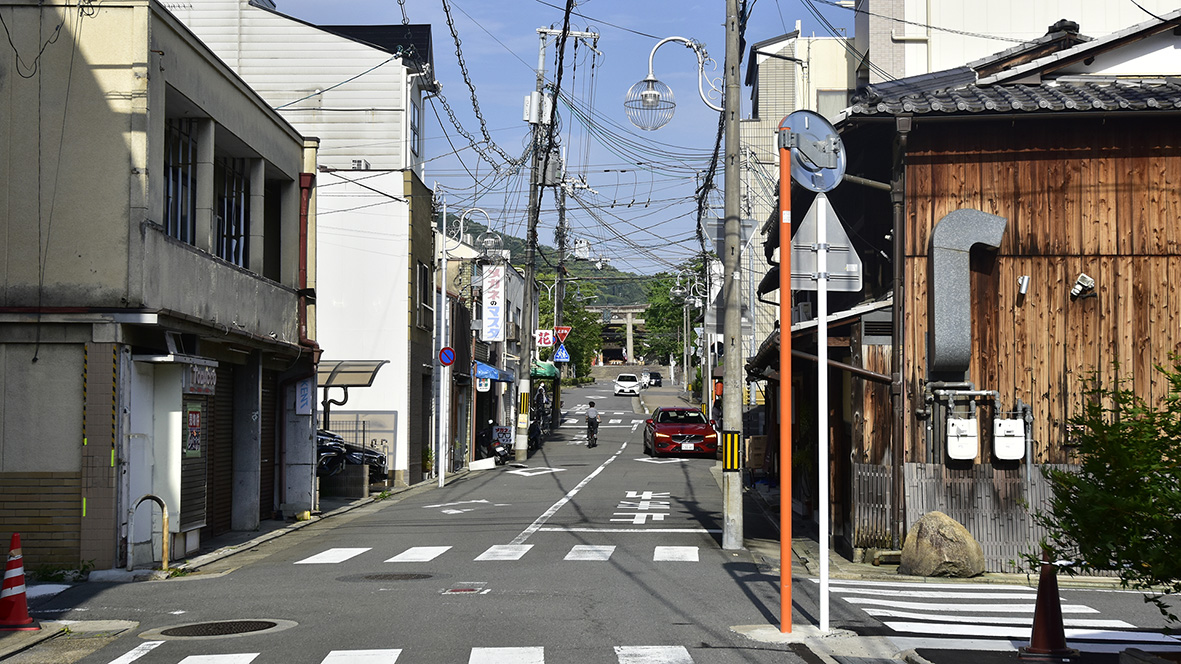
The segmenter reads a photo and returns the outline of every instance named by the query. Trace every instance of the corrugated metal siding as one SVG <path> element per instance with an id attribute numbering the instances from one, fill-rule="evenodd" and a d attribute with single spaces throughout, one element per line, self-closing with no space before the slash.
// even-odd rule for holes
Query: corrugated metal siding
<path id="1" fill-rule="evenodd" d="M 261 392 L 260 455 L 260 519 L 274 519 L 277 507 L 275 487 L 276 467 L 279 458 L 278 449 L 277 423 L 279 418 L 277 392 L 278 394 L 278 372 L 263 370 Z"/>
<path id="2" fill-rule="evenodd" d="M 209 401 L 211 425 L 207 473 L 208 490 L 206 523 L 207 535 L 212 536 L 231 530 L 232 508 L 233 441 L 233 412 L 234 378 L 232 368 L 224 363 L 217 370 L 217 386 L 215 394 Z"/>

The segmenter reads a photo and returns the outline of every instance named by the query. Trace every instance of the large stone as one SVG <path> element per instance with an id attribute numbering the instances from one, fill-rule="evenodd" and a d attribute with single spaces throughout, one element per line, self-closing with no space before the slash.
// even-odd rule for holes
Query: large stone
<path id="1" fill-rule="evenodd" d="M 964 526 L 942 512 L 934 511 L 922 516 L 909 531 L 905 539 L 898 570 L 899 574 L 929 577 L 972 577 L 980 574 L 986 569 L 982 548 Z"/>

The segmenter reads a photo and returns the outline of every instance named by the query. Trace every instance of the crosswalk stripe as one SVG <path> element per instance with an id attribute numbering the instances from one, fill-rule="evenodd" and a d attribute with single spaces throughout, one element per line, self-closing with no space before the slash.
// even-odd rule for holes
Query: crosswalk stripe
<path id="1" fill-rule="evenodd" d="M 681 646 L 616 646 L 615 651 L 619 664 L 694 664 L 693 660 L 685 647 Z"/>
<path id="2" fill-rule="evenodd" d="M 518 560 L 526 554 L 534 545 L 493 545 L 484 552 L 474 559 L 477 561 L 505 561 Z"/>
<path id="3" fill-rule="evenodd" d="M 293 564 L 330 564 L 339 563 L 361 554 L 371 549 L 371 547 L 364 548 L 332 548 L 308 558 L 296 562 Z"/>
<path id="4" fill-rule="evenodd" d="M 614 545 L 575 545 L 565 557 L 564 560 L 597 561 L 608 561 L 616 548 Z"/>
<path id="5" fill-rule="evenodd" d="M 419 547 L 412 547 L 401 553 L 393 557 L 386 560 L 385 562 L 427 562 L 432 561 L 440 555 L 452 548 L 451 546 L 421 546 Z"/>
<path id="6" fill-rule="evenodd" d="M 126 653 L 120 657 L 110 662 L 110 664 L 129 664 L 142 657 L 152 650 L 162 645 L 165 641 L 148 641 L 137 646 L 132 650 Z"/>
<path id="7" fill-rule="evenodd" d="M 895 608 L 934 611 L 969 612 L 971 611 L 1009 613 L 1033 613 L 1036 604 L 993 604 L 959 605 L 928 603 L 890 601 L 874 598 L 847 597 L 843 600 L 852 604 L 870 604 Z M 1063 613 L 1098 613 L 1099 611 L 1088 606 L 1063 604 L 1061 608 Z"/>
<path id="8" fill-rule="evenodd" d="M 203 655 L 197 655 L 189 656 L 182 660 L 179 664 L 249 664 L 261 653 L 241 653 L 237 654 Z"/>
<path id="9" fill-rule="evenodd" d="M 936 620 L 944 622 L 979 624 L 1019 625 L 1030 626 L 1032 622 L 1032 616 L 975 616 L 941 615 L 883 609 L 866 608 L 864 612 L 875 617 L 900 618 L 918 620 Z M 1107 628 L 1130 629 L 1136 626 L 1121 620 L 1117 620 L 1078 618 L 1064 618 L 1064 625 L 1069 627 L 1088 628 Z"/>
<path id="10" fill-rule="evenodd" d="M 699 548 L 695 546 L 656 546 L 654 551 L 653 562 L 660 562 L 671 561 L 678 562 L 699 562 Z"/>
<path id="11" fill-rule="evenodd" d="M 502 647 L 496 648 L 480 647 L 472 649 L 469 660 L 469 664 L 544 664 L 544 647 Z"/>
<path id="12" fill-rule="evenodd" d="M 1036 593 L 1018 594 L 1011 592 L 967 592 L 885 589 L 874 589 L 843 587 L 832 587 L 830 592 L 863 595 L 901 597 L 959 599 L 997 599 L 1018 600 L 1023 599 L 1036 600 Z"/>
<path id="13" fill-rule="evenodd" d="M 322 660 L 321 664 L 392 664 L 396 663 L 402 651 L 401 649 L 386 649 L 382 650 L 333 650 Z"/>
<path id="14" fill-rule="evenodd" d="M 1029 628 L 986 625 L 969 625 L 941 623 L 895 622 L 883 622 L 886 626 L 896 631 L 912 633 L 952 636 L 1001 637 L 999 638 L 1030 637 Z M 1093 640 L 1147 643 L 1158 643 L 1181 644 L 1180 640 L 1161 634 L 1146 632 L 1130 632 L 1103 630 L 1065 629 L 1065 637 L 1069 640 Z"/>
<path id="15" fill-rule="evenodd" d="M 963 590 L 967 588 L 986 588 L 990 591 L 1007 591 L 1016 593 L 1029 592 L 1036 589 L 1025 586 L 1013 586 L 990 584 L 986 586 L 975 585 L 975 586 L 964 583 L 939 583 L 919 582 L 859 580 L 845 579 L 830 579 L 830 585 L 835 586 L 906 588 L 913 588 L 920 587 L 926 589 L 934 588 Z M 819 585 L 819 579 L 809 579 L 815 585 Z"/>

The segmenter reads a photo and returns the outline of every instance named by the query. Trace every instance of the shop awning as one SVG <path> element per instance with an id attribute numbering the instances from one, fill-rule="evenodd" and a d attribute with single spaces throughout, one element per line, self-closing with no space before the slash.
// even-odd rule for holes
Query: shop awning
<path id="1" fill-rule="evenodd" d="M 389 362 L 389 360 L 321 360 L 317 366 L 317 383 L 319 387 L 367 387 L 371 386 L 380 367 Z"/>
<path id="2" fill-rule="evenodd" d="M 555 379 L 559 377 L 559 372 L 556 366 L 553 362 L 534 362 L 531 367 L 530 378 Z"/>
<path id="3" fill-rule="evenodd" d="M 505 371 L 476 360 L 473 374 L 474 378 L 485 378 L 490 380 L 510 383 L 516 381 L 512 372 Z"/>

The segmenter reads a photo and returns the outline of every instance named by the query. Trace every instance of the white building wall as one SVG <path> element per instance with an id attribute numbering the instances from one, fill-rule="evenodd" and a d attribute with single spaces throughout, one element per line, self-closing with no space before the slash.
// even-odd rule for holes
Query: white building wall
<path id="1" fill-rule="evenodd" d="M 1137 0 L 1144 9 L 1131 2 L 1115 2 L 1111 0 L 991 0 L 985 2 L 963 2 L 959 0 L 860 0 L 857 7 L 870 13 L 857 15 L 857 48 L 863 51 L 868 47 L 870 60 L 890 74 L 889 78 L 900 78 L 957 67 L 1014 46 L 1021 42 L 1044 36 L 1050 26 L 1062 19 L 1078 22 L 1082 36 L 1101 37 L 1153 18 L 1144 10 L 1160 15 L 1177 8 L 1176 0 Z M 870 71 L 869 81 L 878 82 L 888 79 L 875 71 Z M 912 25 L 887 19 L 882 16 L 902 17 Z"/>

